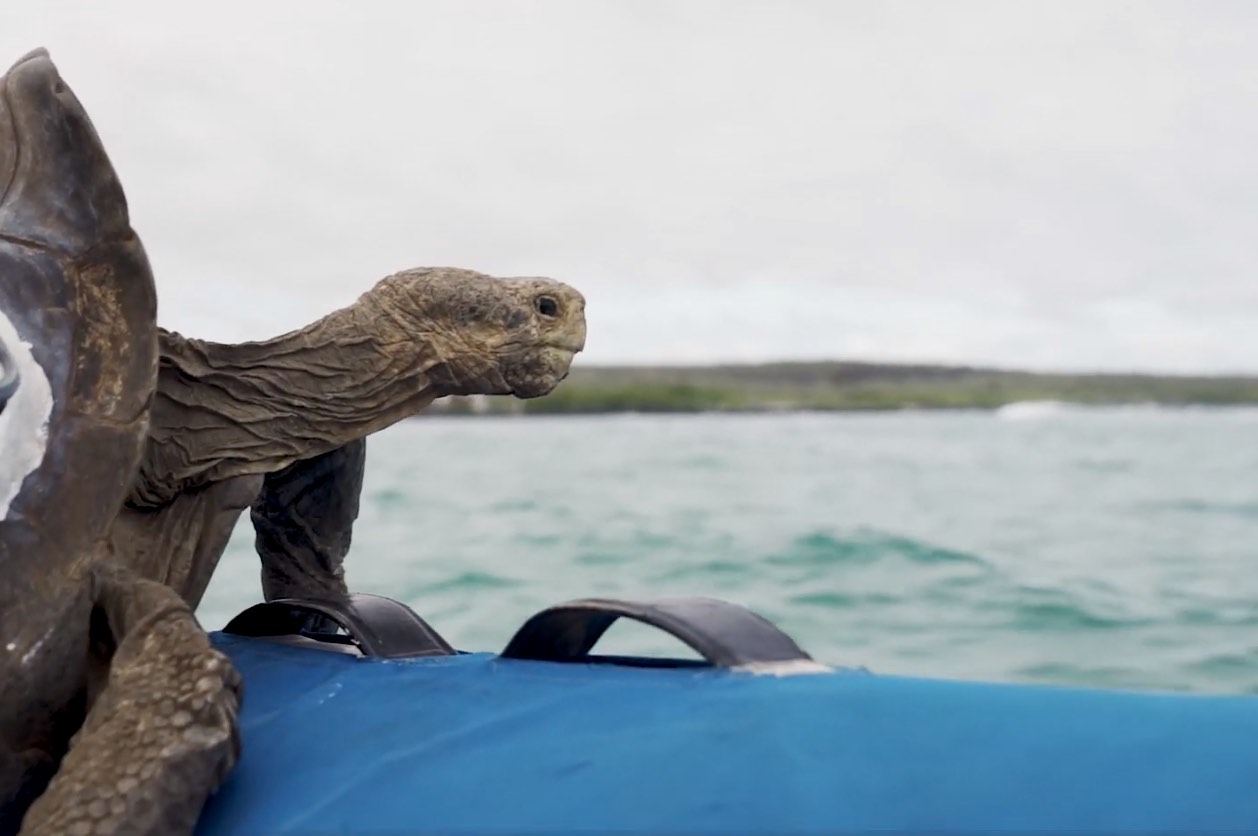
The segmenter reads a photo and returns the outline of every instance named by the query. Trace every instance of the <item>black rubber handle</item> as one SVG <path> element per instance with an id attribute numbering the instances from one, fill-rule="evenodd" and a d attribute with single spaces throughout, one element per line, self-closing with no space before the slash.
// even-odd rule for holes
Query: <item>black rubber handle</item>
<path id="1" fill-rule="evenodd" d="M 582 661 L 607 629 L 619 618 L 625 617 L 659 628 L 680 640 L 698 653 L 711 665 L 730 668 L 761 663 L 813 661 L 787 634 L 749 609 L 724 601 L 699 596 L 637 600 L 593 598 L 570 601 L 544 610 L 531 617 L 518 631 L 500 655 L 507 658 L 563 662 Z"/>
<path id="2" fill-rule="evenodd" d="M 457 651 L 417 614 L 404 604 L 385 597 L 355 592 L 341 600 L 326 600 L 286 598 L 256 605 L 240 613 L 223 628 L 224 633 L 255 637 L 298 635 L 319 639 L 320 631 L 310 631 L 310 624 L 322 618 L 329 620 L 345 631 L 364 656 L 384 659 L 430 656 L 456 655 Z"/>
<path id="3" fill-rule="evenodd" d="M 20 382 L 20 375 L 16 367 L 16 363 L 3 339 L 0 339 L 0 414 L 16 391 Z"/>

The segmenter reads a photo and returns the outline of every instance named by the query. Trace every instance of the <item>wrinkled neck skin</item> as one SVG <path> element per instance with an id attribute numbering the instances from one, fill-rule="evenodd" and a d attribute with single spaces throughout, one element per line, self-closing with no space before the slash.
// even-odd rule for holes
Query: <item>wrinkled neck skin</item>
<path id="1" fill-rule="evenodd" d="M 265 341 L 230 345 L 190 339 L 168 332 L 161 333 L 161 361 L 148 445 L 128 504 L 141 508 L 161 506 L 184 490 L 238 476 L 273 472 L 297 461 L 326 453 L 418 413 L 439 396 L 474 392 L 505 393 L 509 391 L 485 346 L 475 347 L 467 342 L 476 335 L 446 332 L 413 311 L 404 311 L 387 288 L 375 288 L 351 306 L 335 312 L 305 328 Z"/>

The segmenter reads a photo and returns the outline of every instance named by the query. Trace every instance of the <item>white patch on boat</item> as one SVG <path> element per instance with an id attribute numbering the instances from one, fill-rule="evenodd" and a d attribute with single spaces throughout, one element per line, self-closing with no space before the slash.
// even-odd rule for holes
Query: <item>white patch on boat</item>
<path id="1" fill-rule="evenodd" d="M 0 337 L 8 348 L 21 377 L 16 391 L 0 415 L 0 520 L 5 519 L 13 501 L 18 495 L 25 479 L 41 465 L 46 451 L 53 400 L 50 384 L 46 374 L 36 361 L 31 351 L 31 344 L 22 340 L 11 320 L 0 309 Z"/>
<path id="2" fill-rule="evenodd" d="M 336 697 L 342 688 L 342 683 L 338 682 L 334 682 L 331 687 L 318 698 L 315 704 L 319 706 Z"/>
<path id="3" fill-rule="evenodd" d="M 814 674 L 831 673 L 833 668 L 811 660 L 790 660 L 773 662 L 757 662 L 734 667 L 730 669 L 737 672 L 780 677 Z"/>

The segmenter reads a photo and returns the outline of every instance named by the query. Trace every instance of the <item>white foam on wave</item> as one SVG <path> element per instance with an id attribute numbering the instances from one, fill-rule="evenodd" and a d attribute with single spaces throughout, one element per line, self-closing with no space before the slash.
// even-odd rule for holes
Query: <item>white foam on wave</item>
<path id="1" fill-rule="evenodd" d="M 23 340 L 11 320 L 0 309 L 0 338 L 8 348 L 20 376 L 18 388 L 0 415 L 0 520 L 5 519 L 13 501 L 18 495 L 25 479 L 41 465 L 46 451 L 53 400 L 50 383 L 45 372 L 36 361 L 31 351 L 31 344 Z"/>
<path id="2" fill-rule="evenodd" d="M 1030 421 L 1080 415 L 1109 418 L 1154 417 L 1174 417 L 1189 414 L 1196 414 L 1236 421 L 1252 421 L 1258 418 L 1258 407 L 1245 405 L 1179 404 L 1148 402 L 1113 404 L 1090 404 L 1064 401 L 1042 400 L 1014 402 L 993 410 L 997 419 L 1012 421 Z"/>
<path id="3" fill-rule="evenodd" d="M 995 410 L 996 418 L 1003 420 L 1038 420 L 1058 415 L 1071 409 L 1072 405 L 1066 402 L 1051 400 L 1037 400 L 1033 401 L 1021 401 L 1007 404 Z"/>

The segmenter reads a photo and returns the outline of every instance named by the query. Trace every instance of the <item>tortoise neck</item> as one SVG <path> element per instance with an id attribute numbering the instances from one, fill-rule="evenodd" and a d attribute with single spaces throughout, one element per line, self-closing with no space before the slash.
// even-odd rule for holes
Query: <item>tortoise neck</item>
<path id="1" fill-rule="evenodd" d="M 161 355 L 157 390 L 152 409 L 149 442 L 131 501 L 142 506 L 162 505 L 186 488 L 238 476 L 274 472 L 298 460 L 321 455 L 413 415 L 445 393 L 430 374 L 439 361 L 421 341 L 390 339 L 390 332 L 361 326 L 362 309 L 357 306 L 339 310 L 304 328 L 264 341 L 222 345 L 163 331 L 160 336 Z"/>

